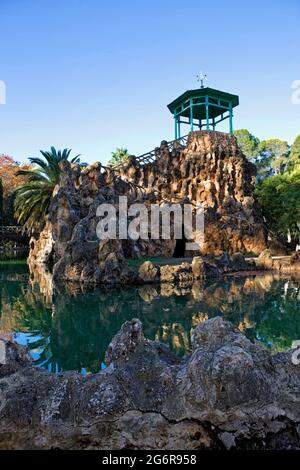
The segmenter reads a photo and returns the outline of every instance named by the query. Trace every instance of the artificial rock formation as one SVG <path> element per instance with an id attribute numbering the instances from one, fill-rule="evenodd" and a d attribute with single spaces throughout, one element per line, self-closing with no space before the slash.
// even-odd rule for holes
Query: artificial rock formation
<path id="1" fill-rule="evenodd" d="M 256 267 L 260 269 L 265 270 L 275 271 L 287 274 L 300 273 L 300 252 L 296 252 L 289 256 L 283 256 L 273 257 L 271 249 L 265 249 L 259 256 L 255 261 Z"/>
<path id="2" fill-rule="evenodd" d="M 205 256 L 194 256 L 191 262 L 186 261 L 179 264 L 171 265 L 156 265 L 150 261 L 146 261 L 140 266 L 138 274 L 138 279 L 142 284 L 168 283 L 174 285 L 191 285 L 196 281 L 203 280 L 207 277 L 219 277 L 224 274 L 228 273 L 247 271 L 255 271 L 257 268 L 256 264 L 251 260 L 246 261 L 244 257 L 241 253 L 236 253 L 231 257 L 225 252 L 221 257 Z"/>
<path id="3" fill-rule="evenodd" d="M 117 240 L 99 240 L 96 233 L 96 227 L 99 219 L 96 215 L 97 208 L 101 203 L 117 204 L 119 195 L 127 194 L 131 200 L 136 197 L 131 185 L 118 178 L 109 179 L 108 175 L 101 171 L 101 164 L 96 164 L 82 171 L 78 165 L 72 165 L 68 162 L 62 162 L 61 167 L 61 176 L 59 185 L 55 189 L 49 212 L 48 220 L 38 239 L 32 238 L 30 242 L 30 253 L 28 261 L 31 273 L 35 277 L 37 272 L 50 270 L 55 280 L 72 281 L 92 284 L 121 282 L 126 283 L 131 281 L 133 275 L 127 266 L 121 241 Z"/>
<path id="4" fill-rule="evenodd" d="M 167 347 L 158 342 L 145 339 L 140 321 L 134 320 L 125 323 L 108 347 L 106 354 L 107 368 L 98 374 L 86 377 L 73 372 L 56 375 L 32 366 L 25 348 L 3 339 L 6 363 L 0 366 L 0 449 L 179 449 L 300 449 L 300 410 L 299 406 L 300 366 L 293 363 L 292 352 L 272 355 L 260 345 L 252 343 L 228 322 L 216 317 L 202 322 L 194 329 L 192 336 L 192 351 L 190 355 L 180 359 L 172 354 Z"/>
<path id="5" fill-rule="evenodd" d="M 226 251 L 230 253 L 239 252 L 252 252 L 259 254 L 266 246 L 266 234 L 261 217 L 254 201 L 253 194 L 256 171 L 255 166 L 248 161 L 241 151 L 234 136 L 218 132 L 197 131 L 189 134 L 186 148 L 176 144 L 170 152 L 167 142 L 162 142 L 161 147 L 157 149 L 155 162 L 141 165 L 132 156 L 121 170 L 121 178 L 145 189 L 147 193 L 154 193 L 157 202 L 191 203 L 195 207 L 200 204 L 205 208 L 205 239 L 201 250 L 202 254 L 220 255 Z"/>
<path id="6" fill-rule="evenodd" d="M 156 158 L 154 162 L 141 164 L 132 156 L 122 168 L 115 170 L 102 167 L 99 162 L 83 170 L 77 165 L 71 165 L 67 162 L 61 163 L 61 177 L 50 206 L 47 224 L 37 240 L 33 238 L 30 244 L 29 264 L 32 272 L 40 270 L 42 265 L 58 280 L 86 282 L 91 284 L 110 283 L 129 283 L 135 279 L 135 275 L 128 268 L 125 258 L 137 258 L 141 256 L 170 256 L 178 255 L 178 242 L 174 240 L 112 240 L 100 241 L 96 234 L 96 227 L 99 220 L 96 213 L 98 206 L 102 203 L 111 203 L 117 208 L 119 196 L 127 195 L 129 204 L 133 202 L 142 202 L 149 207 L 152 202 L 161 205 L 166 203 L 189 204 L 196 208 L 200 203 L 205 210 L 205 227 L 204 242 L 201 247 L 201 254 L 210 254 L 218 256 L 224 253 L 253 252 L 258 254 L 267 247 L 266 236 L 263 222 L 252 195 L 255 178 L 255 168 L 240 151 L 234 136 L 216 132 L 200 132 L 190 133 L 186 147 L 176 143 L 171 150 L 165 141 L 156 151 Z M 181 249 L 181 256 L 189 254 Z"/>

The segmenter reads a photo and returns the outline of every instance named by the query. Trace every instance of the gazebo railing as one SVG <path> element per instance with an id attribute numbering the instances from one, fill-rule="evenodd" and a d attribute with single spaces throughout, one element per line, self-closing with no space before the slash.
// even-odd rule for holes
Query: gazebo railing
<path id="1" fill-rule="evenodd" d="M 156 158 L 158 148 L 156 148 L 151 151 L 141 155 L 137 157 L 135 157 L 135 160 L 141 165 L 153 162 Z M 182 137 L 169 142 L 166 144 L 170 152 L 177 146 L 179 145 L 184 146 L 186 146 L 188 138 L 188 135 L 186 135 Z M 111 167 L 112 170 L 117 171 L 122 170 L 120 169 L 126 165 L 126 161 L 124 162 L 119 164 Z"/>

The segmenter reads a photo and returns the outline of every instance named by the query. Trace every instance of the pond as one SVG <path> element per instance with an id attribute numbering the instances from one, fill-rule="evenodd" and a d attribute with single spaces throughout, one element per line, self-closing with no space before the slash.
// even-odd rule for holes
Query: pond
<path id="1" fill-rule="evenodd" d="M 203 284 L 195 284 L 191 287 L 176 287 L 168 285 L 113 289 L 100 288 L 92 290 L 83 290 L 74 286 L 56 287 L 51 294 L 30 279 L 25 265 L 4 265 L 0 265 L 0 332 L 11 333 L 16 342 L 28 345 L 36 365 L 54 372 L 77 370 L 83 374 L 94 373 L 104 367 L 103 361 L 108 344 L 124 322 L 133 318 L 138 318 L 143 322 L 144 333 L 147 338 L 164 342 L 178 355 L 189 353 L 191 346 L 191 331 L 201 321 L 219 315 L 233 323 L 252 341 L 258 340 L 273 352 L 289 350 L 294 340 L 300 340 L 300 279 L 287 278 L 283 279 L 273 274 L 245 276 L 241 277 L 235 276 L 209 281 Z"/>

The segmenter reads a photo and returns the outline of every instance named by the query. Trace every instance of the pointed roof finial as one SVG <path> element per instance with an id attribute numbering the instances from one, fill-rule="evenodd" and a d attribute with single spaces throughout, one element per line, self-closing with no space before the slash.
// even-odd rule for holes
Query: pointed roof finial
<path id="1" fill-rule="evenodd" d="M 204 80 L 206 80 L 207 82 L 208 78 L 207 80 L 207 75 L 205 74 L 202 73 L 204 72 L 200 72 L 199 76 L 198 74 L 197 77 L 197 81 L 201 83 L 201 89 L 205 88 L 204 87 Z"/>

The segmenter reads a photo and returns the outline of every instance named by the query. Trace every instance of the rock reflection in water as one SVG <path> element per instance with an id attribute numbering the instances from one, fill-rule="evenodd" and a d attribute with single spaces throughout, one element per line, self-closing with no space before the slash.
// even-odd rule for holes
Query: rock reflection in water
<path id="1" fill-rule="evenodd" d="M 258 339 L 274 351 L 287 350 L 294 340 L 300 339 L 300 281 L 295 279 L 281 279 L 276 275 L 253 276 L 249 277 L 232 277 L 204 284 L 196 283 L 191 287 L 166 285 L 121 289 L 105 289 L 85 290 L 72 284 L 63 287 L 50 285 L 43 281 L 40 288 L 37 280 L 19 272 L 6 274 L 1 272 L 1 305 L 0 330 L 5 333 L 14 332 L 17 341 L 24 343 L 28 342 L 36 364 L 53 371 L 74 370 L 85 372 L 97 372 L 101 367 L 105 351 L 111 339 L 119 330 L 124 321 L 137 317 L 142 320 L 146 337 L 167 343 L 174 352 L 180 355 L 190 352 L 190 339 L 192 330 L 198 323 L 215 316 L 220 315 L 232 322 L 252 340 Z"/>

